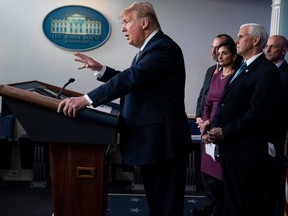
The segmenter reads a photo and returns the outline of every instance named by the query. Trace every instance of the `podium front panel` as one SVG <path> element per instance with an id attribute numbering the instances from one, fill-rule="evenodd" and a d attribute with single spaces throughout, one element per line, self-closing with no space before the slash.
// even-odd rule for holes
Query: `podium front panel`
<path id="1" fill-rule="evenodd" d="M 94 123 L 94 122 L 81 119 L 75 119 L 67 117 L 62 114 L 58 114 L 56 111 L 41 107 L 31 104 L 6 98 L 4 100 L 9 106 L 27 133 L 33 141 L 46 142 L 63 143 L 61 142 L 72 143 L 79 143 L 102 144 L 115 144 L 117 139 L 116 128 Z"/>

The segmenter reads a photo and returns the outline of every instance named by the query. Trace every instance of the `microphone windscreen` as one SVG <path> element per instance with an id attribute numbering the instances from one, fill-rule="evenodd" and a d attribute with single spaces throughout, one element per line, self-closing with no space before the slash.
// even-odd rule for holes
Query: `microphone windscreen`
<path id="1" fill-rule="evenodd" d="M 75 81 L 75 79 L 74 78 L 70 78 L 69 81 L 71 83 Z"/>

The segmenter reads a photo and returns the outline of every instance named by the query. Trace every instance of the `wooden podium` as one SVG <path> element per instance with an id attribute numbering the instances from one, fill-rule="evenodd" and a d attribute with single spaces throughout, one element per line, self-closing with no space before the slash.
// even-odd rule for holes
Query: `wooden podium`
<path id="1" fill-rule="evenodd" d="M 109 145 L 116 143 L 117 139 L 118 115 L 117 105 L 112 103 L 108 105 L 111 109 L 111 113 L 103 112 L 88 108 L 79 111 L 76 118 L 70 118 L 56 112 L 60 100 L 55 97 L 62 88 L 38 81 L 31 81 L 26 82 L 7 85 L 0 85 L 0 91 L 3 101 L 15 116 L 28 134 L 32 141 L 45 142 L 49 143 L 50 164 L 51 176 L 52 195 L 54 216 L 97 216 L 106 215 L 107 193 L 106 151 Z M 64 89 L 62 98 L 73 96 L 80 96 L 82 94 Z"/>

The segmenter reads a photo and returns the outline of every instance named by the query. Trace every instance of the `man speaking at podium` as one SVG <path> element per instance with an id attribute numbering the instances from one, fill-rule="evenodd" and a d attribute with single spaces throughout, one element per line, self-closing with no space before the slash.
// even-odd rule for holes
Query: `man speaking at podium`
<path id="1" fill-rule="evenodd" d="M 88 68 L 95 71 L 97 79 L 105 83 L 81 97 L 73 97 L 63 100 L 58 107 L 58 112 L 62 112 L 67 116 L 75 118 L 77 111 L 89 105 L 97 106 L 120 97 L 120 147 L 123 160 L 126 164 L 140 166 L 148 204 L 150 209 L 150 216 L 179 216 L 183 214 L 187 157 L 187 147 L 191 142 L 184 102 L 185 76 L 185 69 L 183 55 L 180 47 L 169 37 L 162 32 L 155 12 L 151 4 L 134 2 L 131 6 L 125 9 L 121 14 L 122 22 L 122 30 L 129 44 L 140 49 L 139 54 L 134 58 L 130 67 L 120 72 L 102 64 L 87 56 L 80 53 L 75 53 L 76 61 L 85 64 L 78 69 Z"/>

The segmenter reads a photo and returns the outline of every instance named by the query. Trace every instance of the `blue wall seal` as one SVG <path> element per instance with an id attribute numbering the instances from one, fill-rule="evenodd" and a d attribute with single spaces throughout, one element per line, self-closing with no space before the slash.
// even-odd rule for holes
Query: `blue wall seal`
<path id="1" fill-rule="evenodd" d="M 44 18 L 43 25 L 43 29 L 44 33 L 49 40 L 56 45 L 63 48 L 75 51 L 80 51 L 94 49 L 100 46 L 105 43 L 108 39 L 110 35 L 110 25 L 107 19 L 99 12 L 91 8 L 83 6 L 63 6 L 52 11 Z"/>

